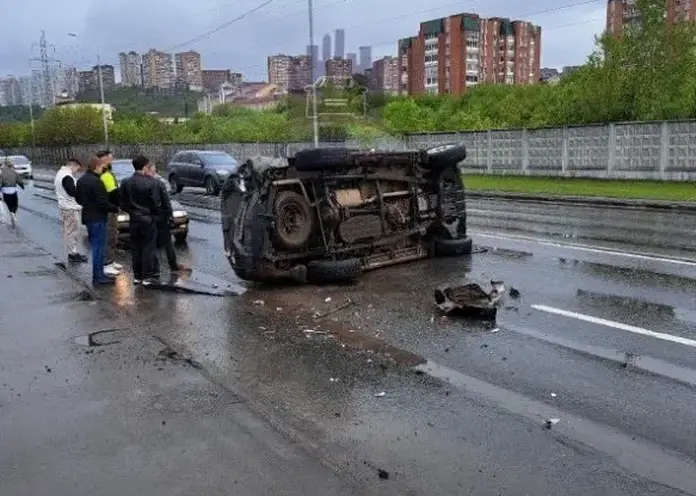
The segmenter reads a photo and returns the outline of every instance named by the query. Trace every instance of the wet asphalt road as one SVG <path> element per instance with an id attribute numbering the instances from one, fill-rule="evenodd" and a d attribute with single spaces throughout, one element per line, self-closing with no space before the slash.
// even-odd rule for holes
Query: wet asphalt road
<path id="1" fill-rule="evenodd" d="M 425 261 L 369 273 L 354 287 L 314 287 L 250 288 L 243 296 L 222 298 L 156 292 L 131 286 L 125 274 L 114 289 L 99 290 L 149 333 L 200 360 L 209 379 L 247 398 L 256 412 L 339 472 L 374 479 L 384 494 L 583 494 L 696 494 L 696 416 L 692 401 L 696 380 L 696 265 L 689 253 L 669 252 L 640 255 L 611 251 L 617 245 L 569 246 L 497 233 L 478 233 L 473 237 L 482 251 L 470 259 Z M 496 325 L 442 319 L 432 308 L 434 285 L 462 281 L 467 277 L 482 281 L 501 279 L 521 292 L 520 299 L 507 298 Z M 188 248 L 180 254 L 202 273 L 200 278 L 220 286 L 240 287 L 222 254 L 222 239 L 215 212 L 191 207 L 194 219 Z M 62 251 L 55 203 L 23 194 L 20 229 L 55 255 Z M 391 473 L 388 481 L 380 481 L 375 473 L 381 468 Z M 543 425 L 549 418 L 560 419 L 550 430 Z"/>

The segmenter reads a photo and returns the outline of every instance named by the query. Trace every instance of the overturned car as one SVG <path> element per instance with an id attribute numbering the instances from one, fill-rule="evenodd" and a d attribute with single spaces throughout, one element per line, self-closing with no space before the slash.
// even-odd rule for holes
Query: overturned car
<path id="1" fill-rule="evenodd" d="M 315 149 L 298 152 L 295 157 L 287 159 L 261 157 L 249 159 L 224 183 L 221 194 L 221 208 L 225 249 L 232 268 L 240 279 L 258 282 L 275 279 L 292 279 L 303 282 L 322 283 L 353 281 L 364 271 L 394 264 L 431 257 L 469 255 L 473 245 L 466 231 L 466 214 L 464 190 L 457 165 L 467 156 L 463 145 L 445 145 L 433 149 L 410 152 L 366 152 L 343 149 Z"/>

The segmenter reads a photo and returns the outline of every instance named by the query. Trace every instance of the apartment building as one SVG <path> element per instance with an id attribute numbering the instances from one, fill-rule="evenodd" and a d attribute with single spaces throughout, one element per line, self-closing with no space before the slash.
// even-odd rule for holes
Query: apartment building
<path id="1" fill-rule="evenodd" d="M 636 6 L 636 0 L 608 0 L 607 4 L 606 25 L 606 30 L 608 34 L 619 37 L 625 28 L 637 25 L 640 21 L 640 15 Z M 668 23 L 674 23 L 689 20 L 696 20 L 696 1 L 692 0 L 667 0 L 666 5 L 665 18 Z"/>
<path id="2" fill-rule="evenodd" d="M 504 18 L 482 18 L 475 14 L 464 13 L 421 23 L 419 32 L 417 36 L 400 40 L 398 46 L 400 70 L 399 81 L 400 93 L 412 95 L 433 94 L 462 94 L 469 88 L 481 83 L 498 84 L 537 84 L 540 78 L 541 28 L 526 21 L 514 21 Z"/>
<path id="3" fill-rule="evenodd" d="M 378 91 L 386 93 L 395 94 L 399 92 L 399 58 L 395 57 L 385 57 L 374 62 L 371 69 L 370 73 L 372 87 Z"/>
<path id="4" fill-rule="evenodd" d="M 185 87 L 193 91 L 203 92 L 202 70 L 201 57 L 200 53 L 193 51 L 188 51 L 175 54 L 176 76 L 176 80 L 178 85 Z"/>
<path id="5" fill-rule="evenodd" d="M 151 88 L 170 89 L 174 87 L 175 83 L 175 77 L 171 53 L 162 52 L 155 49 L 151 49 L 142 56 L 143 76 L 143 85 L 147 88 Z"/>
<path id="6" fill-rule="evenodd" d="M 0 106 L 7 106 L 20 105 L 22 102 L 22 94 L 19 80 L 14 77 L 9 77 L 7 78 L 0 78 Z"/>
<path id="7" fill-rule="evenodd" d="M 349 59 L 333 58 L 325 62 L 325 71 L 327 77 L 344 78 L 348 78 L 352 77 L 354 64 L 353 60 Z"/>
<path id="8" fill-rule="evenodd" d="M 311 57 L 307 55 L 294 56 L 279 54 L 280 55 L 269 56 L 267 62 L 268 76 L 269 84 L 275 85 L 284 92 L 301 91 L 307 86 L 312 84 L 312 64 Z"/>
<path id="9" fill-rule="evenodd" d="M 77 74 L 79 92 L 96 91 L 100 89 L 99 76 L 99 71 L 101 67 L 102 86 L 105 90 L 109 90 L 115 88 L 115 70 L 113 65 L 103 65 L 99 66 L 95 66 L 91 69 L 86 71 L 79 71 Z"/>
<path id="10" fill-rule="evenodd" d="M 126 87 L 139 87 L 143 86 L 142 56 L 134 51 L 119 53 L 119 60 L 121 80 L 121 84 Z"/>

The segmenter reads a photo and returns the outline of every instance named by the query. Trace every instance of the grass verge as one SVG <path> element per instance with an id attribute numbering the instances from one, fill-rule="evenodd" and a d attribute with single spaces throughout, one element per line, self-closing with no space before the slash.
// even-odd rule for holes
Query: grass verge
<path id="1" fill-rule="evenodd" d="M 660 200 L 667 201 L 696 201 L 696 182 L 688 182 L 641 180 L 613 180 L 582 178 L 566 178 L 544 177 L 488 175 L 463 175 L 466 189 L 473 191 L 484 191 L 539 195 L 598 197 L 625 199 Z"/>

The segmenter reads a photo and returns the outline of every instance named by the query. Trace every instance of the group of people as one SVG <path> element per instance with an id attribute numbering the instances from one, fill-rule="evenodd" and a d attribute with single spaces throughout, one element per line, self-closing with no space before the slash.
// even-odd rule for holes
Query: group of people
<path id="1" fill-rule="evenodd" d="M 18 199 L 18 188 L 24 189 L 24 184 L 22 178 L 14 168 L 14 164 L 10 158 L 5 160 L 0 173 L 0 193 L 2 193 L 2 200 L 5 204 L 10 215 L 11 224 L 14 226 L 17 219 L 17 213 L 19 204 Z"/>
<path id="2" fill-rule="evenodd" d="M 86 172 L 77 180 L 76 176 L 83 167 L 77 159 L 71 159 L 57 173 L 54 184 L 60 210 L 64 236 L 69 262 L 74 263 L 86 262 L 88 258 L 79 252 L 79 233 L 81 224 L 86 225 L 92 252 L 92 280 L 94 285 L 112 285 L 123 267 L 115 262 L 115 252 L 118 241 L 118 214 L 120 209 L 129 215 L 129 223 L 134 283 L 147 285 L 155 283 L 160 278 L 159 262 L 157 254 L 158 247 L 165 249 L 171 271 L 176 272 L 188 269 L 178 263 L 172 243 L 170 230 L 173 219 L 173 211 L 166 186 L 157 178 L 156 169 L 147 157 L 139 156 L 133 159 L 134 174 L 124 180 L 120 185 L 111 170 L 112 154 L 106 149 L 89 159 Z"/>

